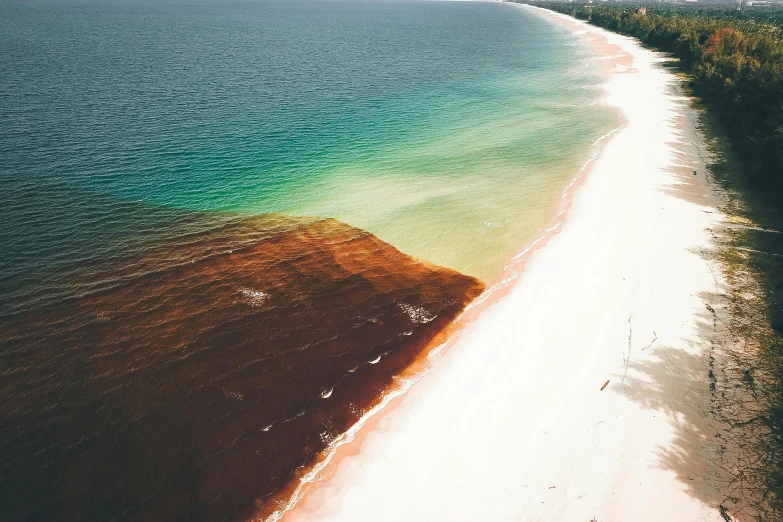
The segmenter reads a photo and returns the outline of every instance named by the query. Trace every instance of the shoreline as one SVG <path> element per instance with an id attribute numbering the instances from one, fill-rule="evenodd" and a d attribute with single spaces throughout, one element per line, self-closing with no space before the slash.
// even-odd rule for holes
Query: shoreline
<path id="1" fill-rule="evenodd" d="M 683 129 L 667 129 L 664 113 L 677 111 L 671 95 L 658 92 L 658 115 L 636 114 L 634 104 L 651 100 L 620 98 L 621 76 L 654 76 L 658 87 L 669 88 L 679 80 L 656 64 L 660 56 L 625 38 L 542 9 L 525 6 L 578 34 L 586 45 L 593 45 L 608 81 L 603 86 L 604 96 L 626 119 L 590 165 L 591 175 L 582 172 L 566 190 L 566 202 L 547 232 L 513 260 L 530 267 L 491 287 L 463 311 L 463 319 L 441 334 L 434 350 L 450 352 L 434 372 L 419 372 L 420 381 L 412 390 L 409 382 L 345 435 L 346 439 L 313 475 L 309 493 L 283 515 L 283 520 L 431 519 L 446 513 L 453 519 L 512 519 L 523 514 L 525 519 L 659 519 L 722 520 L 715 505 L 688 494 L 680 476 L 641 469 L 633 447 L 648 453 L 671 440 L 672 430 L 650 418 L 650 410 L 634 404 L 629 379 L 640 379 L 637 362 L 671 365 L 671 354 L 655 352 L 664 339 L 673 346 L 688 336 L 660 299 L 642 315 L 668 320 L 660 327 L 634 318 L 638 287 L 643 285 L 651 296 L 657 287 L 641 278 L 631 285 L 617 280 L 616 274 L 635 276 L 635 249 L 655 252 L 623 222 L 608 221 L 634 211 L 628 204 L 598 200 L 622 199 L 626 189 L 638 199 L 653 199 L 663 184 L 677 182 L 682 173 L 670 172 L 652 184 L 641 179 L 618 179 L 617 162 L 645 169 L 616 143 L 622 139 L 649 140 L 638 124 L 651 116 L 670 138 L 650 144 L 666 157 L 664 168 L 677 171 L 677 149 L 670 142 Z M 677 209 L 692 222 L 683 222 L 690 248 L 709 247 L 708 229 L 717 218 L 703 182 L 705 166 L 701 163 L 698 187 L 689 186 L 688 208 Z M 639 479 L 653 480 L 659 510 L 654 510 L 634 491 L 636 499 L 616 499 L 616 487 Z M 608 423 L 625 431 L 584 437 L 585 417 L 606 416 L 605 405 L 584 404 L 607 396 L 620 421 L 601 419 L 594 427 Z M 688 268 L 704 292 L 715 276 L 707 260 Z M 507 450 L 495 465 L 478 465 L 477 456 L 494 452 L 488 445 L 496 444 Z M 693 466 L 694 474 L 706 479 L 706 490 L 715 490 L 715 468 Z M 678 293 L 680 311 L 688 308 L 696 323 L 696 309 L 705 305 Z M 412 490 L 406 482 L 411 467 L 423 468 L 420 490 Z M 487 345 L 505 345 L 496 351 L 515 357 L 517 364 L 506 364 L 498 354 L 486 354 Z M 615 231 L 632 243 L 598 246 Z M 636 214 L 636 225 L 654 229 L 656 219 Z M 596 455 L 603 455 L 616 472 L 609 474 L 596 464 Z M 703 353 L 687 347 L 681 350 L 699 366 Z M 697 390 L 690 399 L 691 389 L 681 399 L 703 403 L 706 398 Z M 539 303 L 549 292 L 570 300 L 567 305 L 554 299 Z M 648 260 L 645 264 L 657 284 L 662 276 Z M 525 413 L 515 422 L 503 417 L 515 409 Z M 681 255 L 681 244 L 667 245 L 673 257 Z M 456 400 L 471 385 L 480 393 Z M 587 357 L 573 347 L 590 344 Z M 596 281 L 589 281 L 591 267 L 600 273 Z M 709 427 L 697 426 L 701 442 Z M 470 437 L 470 429 L 483 430 L 482 437 Z M 652 431 L 631 425 L 641 419 Z M 514 386 L 514 378 L 521 377 L 523 392 Z M 421 451 L 413 441 L 419 441 L 431 451 Z M 463 480 L 450 480 L 448 473 L 459 475 Z M 608 226 L 594 228 L 596 218 Z M 546 380 L 556 374 L 557 387 Z M 528 420 L 543 432 L 527 428 Z M 527 450 L 513 458 L 514 448 Z M 597 258 L 596 253 L 623 259 Z M 616 271 L 595 265 L 613 264 Z M 610 386 L 597 390 L 607 377 Z M 631 433 L 642 435 L 641 440 L 631 440 Z M 566 265 L 560 271 L 547 264 Z M 508 433 L 520 436 L 512 444 Z M 617 460 L 614 449 L 626 454 Z M 661 499 L 661 488 L 671 501 Z M 564 477 L 572 484 L 561 486 Z"/>
<path id="2" fill-rule="evenodd" d="M 328 449 L 302 470 L 284 489 L 273 495 L 262 504 L 256 506 L 247 520 L 266 522 L 289 521 L 289 514 L 314 485 L 332 475 L 343 459 L 357 454 L 366 436 L 376 429 L 385 416 L 394 411 L 411 388 L 435 369 L 438 362 L 459 341 L 461 337 L 485 311 L 498 303 L 513 289 L 531 258 L 559 233 L 560 228 L 566 223 L 574 198 L 587 178 L 593 165 L 610 139 L 627 124 L 618 111 L 618 125 L 596 139 L 590 146 L 588 156 L 552 207 L 551 217 L 533 240 L 523 244 L 522 248 L 509 260 L 501 272 L 489 282 L 487 288 L 463 309 L 461 313 L 429 343 L 416 359 L 405 371 L 395 377 L 396 385 L 390 386 L 367 413 L 353 426 L 334 440 Z M 596 102 L 607 105 L 604 100 L 606 93 L 602 93 L 602 97 Z M 602 76 L 606 76 L 606 71 L 602 70 Z M 488 0 L 500 2 L 505 0 Z"/>
<path id="3" fill-rule="evenodd" d="M 599 156 L 604 146 L 625 124 L 620 115 L 620 125 L 595 140 L 591 146 L 589 157 L 566 187 L 553 208 L 553 214 L 547 225 L 535 239 L 527 244 L 512 258 L 490 286 L 464 308 L 462 312 L 427 345 L 405 371 L 395 377 L 397 384 L 389 387 L 368 412 L 348 430 L 335 439 L 324 454 L 320 455 L 312 464 L 303 468 L 300 474 L 282 490 L 274 495 L 255 510 L 248 520 L 270 522 L 288 519 L 287 515 L 307 493 L 313 485 L 330 477 L 343 459 L 357 454 L 365 437 L 375 429 L 386 415 L 394 411 L 404 398 L 409 389 L 425 377 L 459 340 L 484 311 L 501 301 L 514 287 L 530 259 L 555 236 L 566 221 L 575 196 L 580 186 L 587 178 L 594 162 Z M 269 505 L 284 506 L 275 509 Z"/>
<path id="4" fill-rule="evenodd" d="M 365 436 L 379 425 L 385 415 L 393 411 L 403 399 L 408 390 L 435 368 L 435 364 L 459 341 L 460 337 L 481 315 L 484 311 L 503 299 L 523 273 L 525 265 L 538 250 L 543 249 L 558 232 L 567 219 L 569 209 L 580 186 L 588 176 L 592 163 L 600 155 L 601 145 L 622 128 L 622 124 L 596 140 L 591 147 L 591 155 L 565 189 L 556 205 L 557 211 L 541 234 L 512 258 L 493 284 L 467 305 L 454 321 L 437 335 L 406 370 L 395 378 L 399 385 L 389 388 L 371 409 L 351 428 L 336 439 L 324 455 L 320 456 L 313 465 L 306 467 L 304 473 L 280 492 L 264 504 L 286 504 L 284 509 L 260 509 L 249 519 L 272 522 L 285 519 L 288 512 L 294 509 L 298 501 L 306 495 L 312 485 L 329 477 L 343 458 L 356 454 Z"/>

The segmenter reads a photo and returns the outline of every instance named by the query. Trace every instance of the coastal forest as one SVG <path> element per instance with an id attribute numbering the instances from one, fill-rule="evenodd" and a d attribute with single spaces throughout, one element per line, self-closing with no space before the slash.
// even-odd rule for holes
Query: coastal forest
<path id="1" fill-rule="evenodd" d="M 728 333 L 718 341 L 725 357 L 712 359 L 715 366 L 709 369 L 712 411 L 727 428 L 717 436 L 724 451 L 728 446 L 735 455 L 723 461 L 733 478 L 727 489 L 732 491 L 720 506 L 724 520 L 734 520 L 723 508 L 740 509 L 748 520 L 783 520 L 783 7 L 755 6 L 618 2 L 585 3 L 532 1 L 526 2 L 568 15 L 614 32 L 637 38 L 647 46 L 678 58 L 676 67 L 685 74 L 691 93 L 703 102 L 710 127 L 729 141 L 711 168 L 717 182 L 727 189 L 731 203 L 723 206 L 729 225 L 717 233 L 723 248 L 717 255 L 727 284 Z"/>

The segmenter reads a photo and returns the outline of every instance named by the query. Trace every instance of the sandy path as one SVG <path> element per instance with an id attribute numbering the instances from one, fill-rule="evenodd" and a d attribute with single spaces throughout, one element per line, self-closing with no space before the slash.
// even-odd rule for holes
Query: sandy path
<path id="1" fill-rule="evenodd" d="M 283 520 L 289 522 L 332 520 L 361 522 L 406 521 L 679 521 L 722 520 L 717 510 L 721 478 L 710 441 L 715 436 L 708 415 L 709 390 L 708 367 L 712 322 L 710 307 L 718 282 L 708 254 L 713 247 L 710 231 L 720 217 L 710 202 L 699 155 L 700 138 L 692 131 L 693 111 L 679 89 L 677 79 L 661 65 L 662 58 L 626 38 L 538 9 L 539 14 L 584 36 L 607 71 L 606 102 L 621 111 L 627 124 L 609 141 L 577 194 L 563 230 L 533 256 L 518 283 L 502 300 L 484 312 L 433 370 L 420 381 L 363 438 L 353 455 L 342 458 L 330 477 L 320 480 Z"/>

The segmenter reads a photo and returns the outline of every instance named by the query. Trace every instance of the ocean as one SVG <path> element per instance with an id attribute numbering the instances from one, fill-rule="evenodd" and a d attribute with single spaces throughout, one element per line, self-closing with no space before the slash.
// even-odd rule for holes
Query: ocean
<path id="1" fill-rule="evenodd" d="M 0 378 L 0 517 L 4 520 L 243 520 L 262 510 L 323 451 L 381 398 L 395 378 L 473 299 L 507 273 L 510 260 L 540 235 L 558 208 L 561 194 L 590 157 L 598 138 L 617 125 L 617 116 L 598 103 L 600 76 L 575 37 L 520 9 L 497 3 L 346 0 L 190 0 L 48 0 L 0 3 Z"/>

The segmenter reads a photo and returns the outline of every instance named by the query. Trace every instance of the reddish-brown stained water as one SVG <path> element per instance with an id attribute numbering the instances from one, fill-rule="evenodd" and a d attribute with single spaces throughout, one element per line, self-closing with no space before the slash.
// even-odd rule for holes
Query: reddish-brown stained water
<path id="1" fill-rule="evenodd" d="M 352 425 L 421 349 L 484 288 L 478 280 L 410 258 L 365 232 L 331 220 L 297 220 L 261 217 L 227 222 L 208 231 L 185 235 L 177 244 L 156 248 L 142 256 L 90 269 L 89 276 L 70 280 L 70 296 L 4 316 L 0 333 L 0 500 L 6 520 L 233 520 L 287 484 L 297 469 L 308 464 L 332 439 Z"/>

